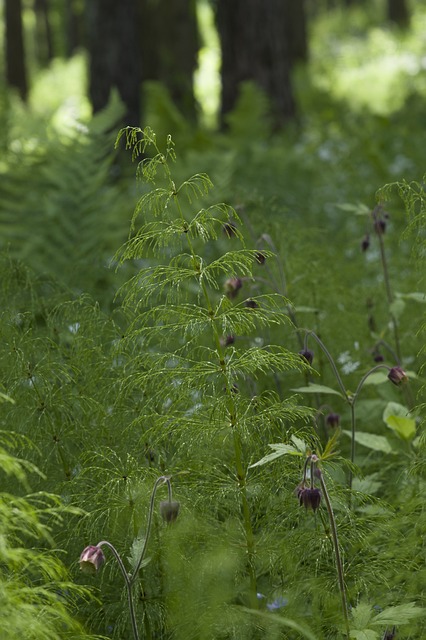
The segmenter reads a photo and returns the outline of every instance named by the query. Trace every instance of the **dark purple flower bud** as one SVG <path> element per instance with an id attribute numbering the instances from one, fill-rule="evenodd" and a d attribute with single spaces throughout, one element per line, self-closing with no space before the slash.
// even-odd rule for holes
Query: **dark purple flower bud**
<path id="1" fill-rule="evenodd" d="M 105 562 L 105 557 L 101 549 L 97 546 L 90 545 L 84 549 L 80 556 L 79 563 L 81 571 L 85 573 L 94 574 L 101 566 Z"/>
<path id="2" fill-rule="evenodd" d="M 262 265 L 264 264 L 266 260 L 266 256 L 261 252 L 257 252 L 255 256 L 256 260 L 258 263 L 258 264 Z"/>
<path id="3" fill-rule="evenodd" d="M 398 386 L 408 381 L 408 377 L 406 373 L 401 367 L 397 366 L 396 366 L 392 368 L 391 368 L 388 374 L 388 379 L 394 384 Z"/>
<path id="4" fill-rule="evenodd" d="M 382 219 L 379 219 L 374 222 L 374 227 L 375 231 L 378 235 L 382 235 L 385 233 L 386 227 L 386 221 Z"/>
<path id="5" fill-rule="evenodd" d="M 248 299 L 244 301 L 244 307 L 254 309 L 258 308 L 258 306 L 259 306 L 257 302 L 251 299 Z"/>
<path id="6" fill-rule="evenodd" d="M 162 517 L 165 522 L 170 523 L 175 522 L 177 518 L 179 512 L 180 506 L 179 502 L 175 501 L 160 501 L 160 513 Z"/>
<path id="7" fill-rule="evenodd" d="M 369 247 L 370 245 L 370 239 L 369 234 L 366 234 L 363 239 L 361 243 L 361 248 L 364 253 Z"/>
<path id="8" fill-rule="evenodd" d="M 231 222 L 228 222 L 223 225 L 222 229 L 224 234 L 229 238 L 234 237 L 237 235 L 237 228 L 235 224 Z"/>
<path id="9" fill-rule="evenodd" d="M 236 277 L 232 277 L 225 281 L 224 286 L 225 293 L 230 299 L 234 299 L 242 286 L 242 280 Z"/>
<path id="10" fill-rule="evenodd" d="M 373 354 L 373 358 L 376 363 L 380 363 L 384 361 L 384 356 L 379 351 L 375 351 Z"/>
<path id="11" fill-rule="evenodd" d="M 231 335 L 227 335 L 229 336 L 222 337 L 220 340 L 221 345 L 224 347 L 230 346 L 231 345 L 235 343 L 235 336 Z"/>
<path id="12" fill-rule="evenodd" d="M 314 356 L 314 352 L 311 350 L 306 348 L 300 351 L 299 350 L 299 354 L 302 358 L 303 359 L 307 361 L 309 365 L 312 365 L 313 360 Z"/>
<path id="13" fill-rule="evenodd" d="M 311 509 L 314 511 L 316 511 L 320 505 L 321 499 L 321 493 L 319 489 L 315 488 L 303 487 L 304 488 L 299 488 L 298 492 L 299 504 L 307 509 Z"/>
<path id="14" fill-rule="evenodd" d="M 327 425 L 328 426 L 332 428 L 337 428 L 340 424 L 340 415 L 337 413 L 331 412 L 326 416 L 325 421 Z"/>

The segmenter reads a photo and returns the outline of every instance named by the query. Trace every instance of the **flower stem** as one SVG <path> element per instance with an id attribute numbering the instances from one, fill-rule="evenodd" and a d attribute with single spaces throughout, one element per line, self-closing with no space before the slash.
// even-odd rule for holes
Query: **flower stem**
<path id="1" fill-rule="evenodd" d="M 344 579 L 343 563 L 341 558 L 338 538 L 336 521 L 328 492 L 326 486 L 323 475 L 319 468 L 319 475 L 321 486 L 329 517 L 330 525 L 335 556 L 338 581 L 341 597 L 342 607 L 347 638 L 349 640 L 350 636 L 346 590 Z"/>
<path id="2" fill-rule="evenodd" d="M 112 552 L 114 556 L 117 561 L 125 581 L 128 599 L 130 618 L 133 632 L 134 640 L 139 640 L 139 636 L 134 606 L 132 591 L 132 580 L 130 576 L 127 572 L 122 560 L 118 552 L 114 546 L 110 543 L 106 540 L 99 542 L 96 546 L 100 548 L 103 546 L 107 546 Z"/>

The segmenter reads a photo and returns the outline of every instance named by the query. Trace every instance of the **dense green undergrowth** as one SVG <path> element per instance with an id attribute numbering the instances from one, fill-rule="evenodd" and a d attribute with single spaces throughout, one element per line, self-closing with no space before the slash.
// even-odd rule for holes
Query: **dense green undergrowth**
<path id="1" fill-rule="evenodd" d="M 75 638 L 97 633 L 107 638 L 208 639 L 289 638 L 379 640 L 392 637 L 415 640 L 423 638 L 425 585 L 424 290 L 425 196 L 422 132 L 424 121 L 422 86 L 393 111 L 350 109 L 325 58 L 314 56 L 311 77 L 301 71 L 296 75 L 302 121 L 280 134 L 269 130 L 264 97 L 247 83 L 225 134 L 190 130 L 159 87 L 150 86 L 147 119 L 154 129 L 123 129 L 113 151 L 122 106 L 113 98 L 106 111 L 87 122 L 57 129 L 54 119 L 33 129 L 14 124 L 3 141 L 0 190 L 1 272 L 0 412 L 2 476 L 0 585 L 11 637 Z M 79 570 L 79 555 L 87 546 L 86 565 L 101 568 L 91 576 Z M 162 518 L 157 508 L 161 500 L 163 516 L 177 500 L 180 514 Z"/>

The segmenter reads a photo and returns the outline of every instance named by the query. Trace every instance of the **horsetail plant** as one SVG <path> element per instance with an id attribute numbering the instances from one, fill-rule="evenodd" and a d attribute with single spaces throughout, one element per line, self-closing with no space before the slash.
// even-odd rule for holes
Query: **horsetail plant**
<path id="1" fill-rule="evenodd" d="M 188 428 L 188 411 L 193 425 L 198 425 L 203 438 L 218 439 L 216 433 L 225 433 L 224 441 L 229 444 L 229 465 L 243 531 L 248 585 L 247 599 L 252 608 L 258 608 L 256 554 L 252 507 L 248 495 L 246 440 L 250 438 L 248 427 L 254 405 L 250 390 L 259 375 L 307 368 L 294 353 L 280 346 L 255 344 L 241 350 L 234 344 L 237 336 L 247 337 L 259 327 L 289 325 L 288 300 L 276 293 L 245 297 L 246 283 L 253 279 L 252 270 L 261 264 L 266 251 L 259 260 L 259 249 L 246 249 L 239 227 L 241 221 L 235 209 L 224 203 L 206 205 L 197 210 L 195 203 L 199 200 L 207 201 L 213 184 L 207 174 L 199 173 L 177 185 L 171 167 L 175 154 L 173 140 L 168 136 L 164 153 L 158 145 L 155 133 L 148 127 L 144 129 L 126 127 L 119 132 L 116 145 L 123 136 L 134 160 L 143 155 L 137 169 L 137 176 L 154 187 L 142 195 L 136 206 L 128 241 L 116 257 L 119 263 L 138 260 L 142 267 L 122 290 L 124 305 L 132 315 L 128 341 L 143 344 L 145 354 L 141 372 L 129 382 L 143 389 L 156 424 L 172 424 L 184 434 Z M 308 410 L 295 406 L 294 400 L 281 400 L 278 409 L 287 419 L 306 418 Z M 159 389 L 164 387 L 166 379 L 170 382 L 167 407 L 158 408 Z M 233 249 L 217 257 L 218 244 L 225 240 L 233 243 Z M 170 352 L 166 345 L 178 336 L 179 347 Z M 200 243 L 208 248 L 209 261 L 198 251 Z M 195 464 L 187 452 L 188 464 Z M 235 248 L 235 240 L 241 243 L 241 248 Z M 168 264 L 160 263 L 166 257 Z"/>

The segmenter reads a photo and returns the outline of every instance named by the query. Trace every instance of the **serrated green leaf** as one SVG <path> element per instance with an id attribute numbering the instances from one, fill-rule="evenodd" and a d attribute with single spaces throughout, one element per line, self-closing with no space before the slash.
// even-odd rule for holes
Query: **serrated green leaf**
<path id="1" fill-rule="evenodd" d="M 301 387 L 292 390 L 292 391 L 306 393 L 323 393 L 337 395 L 344 398 L 341 392 L 327 386 L 318 384 L 309 384 L 309 386 Z"/>
<path id="2" fill-rule="evenodd" d="M 301 456 L 302 454 L 300 451 L 291 445 L 280 443 L 275 444 L 269 444 L 268 446 L 274 450 L 272 453 L 268 454 L 261 459 L 257 462 L 249 466 L 249 468 L 252 468 L 266 464 L 284 455 L 290 454 L 291 455 Z"/>
<path id="3" fill-rule="evenodd" d="M 373 612 L 371 606 L 361 601 L 357 606 L 352 608 L 351 613 L 352 620 L 352 624 L 356 629 L 363 630 L 367 627 L 370 621 L 373 616 Z"/>
<path id="4" fill-rule="evenodd" d="M 355 441 L 361 445 L 376 451 L 381 451 L 385 453 L 392 453 L 393 451 L 391 445 L 386 437 L 374 434 L 363 432 L 355 432 Z M 341 432 L 350 437 L 352 436 L 351 431 L 345 430 Z"/>
<path id="5" fill-rule="evenodd" d="M 382 626 L 389 625 L 402 625 L 407 623 L 416 618 L 424 617 L 426 613 L 426 609 L 415 605 L 414 603 L 409 603 L 387 608 L 378 614 L 370 623 L 370 625 L 378 625 Z"/>

